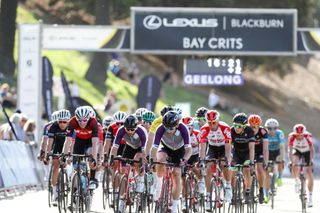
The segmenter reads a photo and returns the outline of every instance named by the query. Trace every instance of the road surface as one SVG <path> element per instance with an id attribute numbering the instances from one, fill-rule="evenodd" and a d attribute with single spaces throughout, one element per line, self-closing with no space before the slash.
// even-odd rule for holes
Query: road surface
<path id="1" fill-rule="evenodd" d="M 0 200 L 0 213 L 57 213 L 58 209 L 54 207 L 49 208 L 47 204 L 47 191 L 31 191 L 19 196 L 13 198 Z M 296 213 L 301 212 L 301 206 L 298 194 L 294 193 L 294 183 L 293 179 L 285 179 L 282 187 L 278 189 L 277 197 L 275 199 L 275 209 L 272 211 L 270 205 L 258 205 L 258 213 Z M 320 191 L 318 190 L 320 186 L 320 180 L 316 180 L 314 187 L 314 204 L 313 208 L 308 208 L 307 211 L 309 213 L 320 213 Z M 101 188 L 96 190 L 95 196 L 93 202 L 92 213 L 114 212 L 109 209 L 103 211 L 102 202 Z"/>

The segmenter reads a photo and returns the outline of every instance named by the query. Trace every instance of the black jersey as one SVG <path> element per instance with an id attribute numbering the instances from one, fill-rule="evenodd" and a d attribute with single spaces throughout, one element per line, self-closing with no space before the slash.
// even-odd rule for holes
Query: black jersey
<path id="1" fill-rule="evenodd" d="M 43 136 L 48 136 L 48 133 L 50 128 L 54 122 L 52 121 L 51 121 L 45 125 L 43 131 Z"/>
<path id="2" fill-rule="evenodd" d="M 53 153 L 61 153 L 62 151 L 63 146 L 65 141 L 66 136 L 69 134 L 70 134 L 70 130 L 67 128 L 64 130 L 60 129 L 59 124 L 56 122 L 54 122 L 49 129 L 48 133 L 48 137 L 51 138 L 53 138 Z"/>
<path id="3" fill-rule="evenodd" d="M 262 127 L 260 127 L 258 132 L 255 136 L 255 152 L 258 153 L 262 153 L 263 149 L 263 141 L 268 139 L 268 134 L 266 129 Z"/>
<path id="4" fill-rule="evenodd" d="M 232 142 L 234 149 L 234 151 L 239 152 L 249 152 L 249 143 L 251 142 L 255 142 L 255 139 L 253 129 L 249 126 L 245 126 L 243 131 L 241 134 L 237 134 L 234 129 L 234 127 L 231 128 L 231 132 Z"/>

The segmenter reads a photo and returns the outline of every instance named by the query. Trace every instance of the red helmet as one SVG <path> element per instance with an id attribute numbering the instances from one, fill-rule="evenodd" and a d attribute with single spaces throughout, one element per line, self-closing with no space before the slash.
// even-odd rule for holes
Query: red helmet
<path id="1" fill-rule="evenodd" d="M 182 120 L 183 123 L 188 126 L 192 126 L 194 123 L 194 119 L 190 116 L 185 116 L 187 117 L 183 117 Z"/>
<path id="2" fill-rule="evenodd" d="M 254 126 L 261 126 L 262 122 L 262 120 L 260 116 L 255 114 L 253 114 L 249 116 L 248 121 L 249 125 Z"/>
<path id="3" fill-rule="evenodd" d="M 206 114 L 206 120 L 209 121 L 213 121 L 218 120 L 220 115 L 218 111 L 214 110 L 208 110 Z"/>
<path id="4" fill-rule="evenodd" d="M 293 128 L 294 133 L 297 134 L 302 134 L 306 133 L 306 128 L 304 124 L 296 124 Z"/>

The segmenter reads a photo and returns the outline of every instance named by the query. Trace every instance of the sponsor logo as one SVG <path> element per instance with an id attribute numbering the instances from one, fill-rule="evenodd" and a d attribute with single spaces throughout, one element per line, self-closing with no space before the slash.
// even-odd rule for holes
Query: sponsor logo
<path id="1" fill-rule="evenodd" d="M 148 15 L 143 19 L 143 23 L 144 27 L 150 30 L 155 30 L 163 26 L 164 27 L 181 27 L 202 28 L 207 28 L 218 27 L 218 20 L 215 18 L 201 18 L 203 19 L 195 18 L 175 18 L 171 20 L 169 20 L 166 18 L 160 18 L 159 16 L 153 15 Z"/>

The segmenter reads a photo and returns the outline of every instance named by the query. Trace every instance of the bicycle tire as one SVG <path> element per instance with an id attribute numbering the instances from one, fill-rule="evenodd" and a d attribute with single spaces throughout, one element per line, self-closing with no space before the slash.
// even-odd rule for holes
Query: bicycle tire
<path id="1" fill-rule="evenodd" d="M 253 174 L 252 181 L 250 192 L 250 198 L 251 202 L 247 205 L 248 209 L 248 213 L 256 213 L 257 211 L 259 191 L 259 188 L 257 179 L 258 178 L 254 175 Z"/>
<path id="2" fill-rule="evenodd" d="M 190 175 L 187 174 L 186 176 L 185 185 L 185 196 L 184 194 L 185 200 L 185 206 L 186 208 L 184 212 L 187 213 L 192 213 L 193 207 L 193 198 L 191 182 L 192 181 Z"/>
<path id="3" fill-rule="evenodd" d="M 300 185 L 301 183 L 300 192 L 300 198 L 302 206 L 302 213 L 306 213 L 306 203 L 305 188 L 304 190 L 305 184 L 305 179 L 302 175 L 302 177 L 300 177 Z"/>
<path id="4" fill-rule="evenodd" d="M 242 178 L 240 177 L 236 177 L 236 181 L 235 194 L 236 195 L 235 200 L 234 206 L 235 210 L 234 212 L 236 213 L 240 213 L 244 212 L 242 210 L 242 205 L 243 207 L 242 203 L 243 199 L 242 194 L 243 196 L 244 191 L 242 191 Z"/>
<path id="5" fill-rule="evenodd" d="M 68 200 L 69 192 L 70 192 L 69 177 L 67 172 L 64 168 L 63 173 L 64 171 L 64 196 L 65 208 L 65 212 L 67 213 L 67 209 L 69 202 L 68 204 Z"/>
<path id="6" fill-rule="evenodd" d="M 151 176 L 152 178 L 152 173 L 145 173 L 144 177 L 145 189 L 145 197 L 144 195 L 145 200 L 146 210 L 145 212 L 150 213 L 152 212 L 153 206 L 153 196 L 150 194 L 151 186 L 152 185 L 150 180 L 152 180 L 148 177 Z"/>
<path id="7" fill-rule="evenodd" d="M 110 205 L 110 174 L 111 176 L 109 168 L 105 168 L 104 170 L 102 184 L 102 194 L 103 204 L 103 208 L 105 211 L 107 204 Z"/>
<path id="8" fill-rule="evenodd" d="M 112 200 L 110 202 L 111 205 L 110 205 L 114 210 L 115 212 L 115 200 L 117 200 L 119 196 L 119 187 L 118 190 L 114 187 L 113 188 L 113 190 L 111 198 Z M 119 180 L 119 185 L 120 183 L 120 173 L 118 172 L 116 172 L 113 179 L 113 186 L 114 186 L 116 185 L 116 181 Z"/>
<path id="9" fill-rule="evenodd" d="M 220 213 L 224 212 L 223 213 L 225 212 L 225 204 L 226 206 L 225 197 L 225 188 L 223 178 L 220 177 L 219 179 L 218 196 L 222 206 L 220 207 L 218 212 Z"/>
<path id="10" fill-rule="evenodd" d="M 50 169 L 48 181 L 48 204 L 51 209 L 51 204 L 53 193 L 53 191 L 51 183 L 52 174 L 53 170 L 53 166 L 51 165 L 50 164 Z"/>
<path id="11" fill-rule="evenodd" d="M 71 184 L 71 204 L 75 203 L 75 208 L 71 208 L 71 213 L 83 213 L 84 209 L 83 208 L 83 199 L 81 198 L 82 194 L 82 189 L 80 175 L 77 173 L 75 173 L 72 179 Z"/>
<path id="12" fill-rule="evenodd" d="M 121 194 L 120 196 L 122 189 L 127 190 L 127 177 L 124 175 L 123 175 L 120 180 L 119 188 L 118 193 L 119 193 L 118 198 L 119 199 L 113 201 L 116 203 L 114 210 L 115 210 L 115 213 L 120 213 L 120 208 L 119 203 L 120 205 L 120 199 L 123 199 L 125 204 L 124 210 L 125 209 L 126 209 L 127 202 L 126 197 L 121 197 Z"/>
<path id="13" fill-rule="evenodd" d="M 273 174 L 272 173 L 272 177 L 271 174 L 269 178 L 271 181 L 270 190 L 271 194 L 270 192 L 271 204 L 271 209 L 274 209 L 274 204 L 275 188 L 275 181 L 276 177 L 275 176 L 277 175 Z"/>
<path id="14" fill-rule="evenodd" d="M 164 177 L 162 185 L 161 192 L 159 199 L 156 203 L 155 209 L 155 213 L 163 213 L 167 212 L 168 204 L 169 206 L 168 200 L 169 202 L 168 190 L 168 186 L 167 181 Z"/>
<path id="15" fill-rule="evenodd" d="M 66 203 L 65 205 L 65 200 L 64 195 L 65 197 L 64 190 L 65 185 L 64 180 L 64 176 L 63 171 L 61 168 L 58 175 L 57 187 L 58 197 L 58 207 L 59 213 L 63 213 L 61 212 L 65 211 Z"/>

